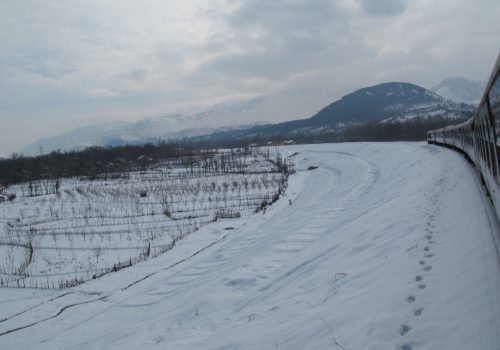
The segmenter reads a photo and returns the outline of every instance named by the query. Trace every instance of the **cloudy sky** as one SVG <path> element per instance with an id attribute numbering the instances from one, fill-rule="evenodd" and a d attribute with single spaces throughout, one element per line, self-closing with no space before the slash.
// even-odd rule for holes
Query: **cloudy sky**
<path id="1" fill-rule="evenodd" d="M 97 0 L 75 1 L 3 0 L 0 9 L 0 156 L 6 156 L 41 137 L 55 135 L 79 126 L 110 120 L 134 120 L 157 115 L 198 112 L 214 104 L 292 88 L 320 87 L 333 91 L 332 100 L 359 87 L 387 81 L 407 81 L 429 87 L 450 76 L 461 76 L 474 80 L 486 80 L 500 48 L 500 0 L 172 0 Z"/>

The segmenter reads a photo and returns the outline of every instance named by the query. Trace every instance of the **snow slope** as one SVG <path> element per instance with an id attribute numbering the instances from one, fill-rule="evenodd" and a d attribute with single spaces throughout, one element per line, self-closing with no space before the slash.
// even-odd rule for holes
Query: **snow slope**
<path id="1" fill-rule="evenodd" d="M 477 105 L 480 101 L 486 86 L 486 82 L 468 80 L 462 77 L 451 77 L 445 79 L 431 89 L 435 93 L 455 102 L 462 102 Z"/>
<path id="2" fill-rule="evenodd" d="M 384 349 L 500 349 L 500 287 L 499 258 L 492 237 L 499 234 L 499 226 L 475 171 L 461 156 L 447 149 L 421 143 L 348 143 L 288 147 L 287 152 L 296 153 L 298 173 L 290 177 L 287 195 L 266 211 L 245 220 L 220 220 L 189 236 L 167 254 L 69 290 L 51 291 L 0 289 L 0 349 Z M 306 171 L 310 165 L 319 166 L 314 170 Z"/>

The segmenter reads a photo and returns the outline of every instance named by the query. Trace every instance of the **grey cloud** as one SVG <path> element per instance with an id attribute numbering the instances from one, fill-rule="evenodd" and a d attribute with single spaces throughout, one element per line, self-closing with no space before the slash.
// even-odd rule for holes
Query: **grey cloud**
<path id="1" fill-rule="evenodd" d="M 273 1 L 257 0 L 255 1 L 240 1 L 234 10 L 225 15 L 227 22 L 237 38 L 236 44 L 240 44 L 240 48 L 258 49 L 274 51 L 280 50 L 285 52 L 294 48 L 299 55 L 303 50 L 317 50 L 322 49 L 329 35 L 334 35 L 340 30 L 348 26 L 348 18 L 344 16 L 341 7 L 336 6 L 336 1 L 328 0 L 296 0 L 292 1 L 280 0 Z"/>
<path id="2" fill-rule="evenodd" d="M 325 70 L 333 66 L 342 66 L 357 59 L 357 56 L 373 55 L 373 50 L 367 47 L 356 39 L 356 35 L 351 33 L 343 33 L 344 40 L 327 40 L 322 37 L 299 37 L 292 35 L 281 36 L 280 38 L 271 38 L 263 39 L 258 45 L 248 44 L 254 49 L 248 48 L 236 53 L 229 53 L 218 56 L 202 64 L 194 74 L 202 74 L 216 76 L 226 76 L 247 79 L 257 78 L 272 81 L 285 81 L 292 76 L 313 70 Z M 340 35 L 337 31 L 336 35 Z"/>
<path id="3" fill-rule="evenodd" d="M 243 78 L 262 78 L 271 80 L 276 79 L 280 79 L 289 73 L 292 69 L 298 65 L 297 58 L 291 57 L 284 62 L 282 56 L 278 54 L 266 53 L 247 53 L 245 54 L 228 54 L 217 58 L 208 62 L 201 67 L 199 71 L 210 72 Z"/>
<path id="4" fill-rule="evenodd" d="M 148 75 L 148 72 L 144 69 L 136 68 L 138 69 L 132 69 L 126 72 L 118 74 L 117 75 L 113 77 L 119 80 L 131 81 L 141 83 L 139 82 L 144 82 Z"/>
<path id="5" fill-rule="evenodd" d="M 254 25 L 260 25 L 266 29 L 283 30 L 291 29 L 300 30 L 313 30 L 330 22 L 336 17 L 336 11 L 335 1 L 329 0 L 296 0 L 292 1 L 282 0 L 269 1 L 265 0 L 257 0 L 255 1 L 238 1 L 236 9 L 228 14 L 227 19 L 230 23 L 232 27 L 246 27 Z"/>
<path id="6" fill-rule="evenodd" d="M 363 9 L 367 13 L 373 16 L 391 16 L 398 15 L 405 12 L 407 5 L 405 0 L 360 0 Z"/>
<path id="7" fill-rule="evenodd" d="M 224 38 L 224 45 L 220 45 L 222 52 L 200 66 L 196 73 L 232 75 L 242 78 L 257 78 L 271 80 L 282 80 L 295 74 L 329 64 L 338 64 L 346 51 L 350 52 L 355 45 L 362 53 L 364 45 L 350 28 L 349 19 L 339 2 L 328 0 L 302 0 L 286 1 L 282 0 L 272 1 L 256 0 L 258 1 L 231 1 L 231 10 L 223 16 L 232 34 Z M 216 43 L 219 38 L 213 38 Z"/>

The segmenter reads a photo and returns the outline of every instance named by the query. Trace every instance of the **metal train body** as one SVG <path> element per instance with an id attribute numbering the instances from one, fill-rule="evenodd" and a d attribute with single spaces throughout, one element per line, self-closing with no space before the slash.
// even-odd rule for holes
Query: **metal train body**
<path id="1" fill-rule="evenodd" d="M 498 217 L 500 218 L 500 55 L 498 55 L 497 60 L 489 80 L 482 98 L 472 117 L 466 122 L 427 132 L 427 139 L 428 143 L 445 146 L 456 150 L 465 154 L 473 163 L 481 174 L 487 189 L 490 195 Z"/>

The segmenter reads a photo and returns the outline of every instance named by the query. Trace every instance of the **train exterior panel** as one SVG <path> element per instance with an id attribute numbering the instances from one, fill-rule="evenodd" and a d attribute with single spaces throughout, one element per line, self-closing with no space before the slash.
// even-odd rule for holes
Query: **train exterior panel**
<path id="1" fill-rule="evenodd" d="M 500 55 L 498 55 L 496 63 L 494 67 L 482 98 L 472 117 L 467 121 L 463 123 L 429 131 L 427 134 L 427 139 L 428 143 L 444 146 L 454 149 L 466 155 L 479 171 L 490 195 L 498 217 L 500 218 Z"/>

